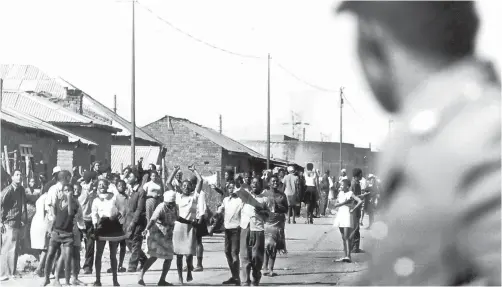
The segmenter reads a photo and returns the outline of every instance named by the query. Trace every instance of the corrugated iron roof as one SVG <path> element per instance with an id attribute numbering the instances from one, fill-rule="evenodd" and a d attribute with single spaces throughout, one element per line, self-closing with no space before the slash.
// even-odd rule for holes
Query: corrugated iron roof
<path id="1" fill-rule="evenodd" d="M 113 172 L 117 171 L 121 171 L 121 164 L 125 167 L 131 164 L 131 146 L 115 145 L 111 145 L 111 167 Z M 157 146 L 135 146 L 135 158 L 138 159 L 143 157 L 144 161 L 143 162 L 147 164 L 153 163 L 154 164 L 158 164 L 161 149 Z"/>
<path id="2" fill-rule="evenodd" d="M 57 98 L 66 98 L 66 92 L 63 85 L 60 84 L 58 78 L 53 78 L 46 74 L 36 67 L 31 65 L 2 64 L 0 67 L 0 75 L 4 80 L 4 90 L 23 91 L 43 92 L 48 93 Z"/>
<path id="3" fill-rule="evenodd" d="M 81 142 L 85 144 L 92 145 L 96 145 L 98 144 L 83 137 L 78 136 L 71 133 L 46 122 L 12 109 L 2 107 L 1 114 L 1 119 L 13 124 L 26 128 L 38 130 L 42 130 L 49 133 L 56 135 L 62 136 L 67 138 L 69 142 Z"/>
<path id="4" fill-rule="evenodd" d="M 2 95 L 2 107 L 10 108 L 29 115 L 44 121 L 49 122 L 75 123 L 94 124 L 107 125 L 106 123 L 102 123 L 79 114 L 72 111 L 57 104 L 53 103 L 46 99 L 35 95 L 31 95 L 27 93 L 4 91 Z"/>

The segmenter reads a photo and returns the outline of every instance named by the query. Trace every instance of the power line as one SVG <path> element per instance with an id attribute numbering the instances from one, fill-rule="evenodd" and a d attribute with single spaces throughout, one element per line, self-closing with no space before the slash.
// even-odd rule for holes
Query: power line
<path id="1" fill-rule="evenodd" d="M 283 65 L 276 61 L 274 61 L 275 64 L 284 71 L 297 80 L 313 88 L 324 92 L 333 93 L 338 93 L 338 91 L 333 90 L 321 87 L 317 85 L 311 83 L 303 79 L 292 72 L 283 66 Z"/>
<path id="2" fill-rule="evenodd" d="M 164 18 L 160 16 L 151 10 L 150 8 L 139 2 L 136 2 L 140 5 L 146 10 L 149 12 L 161 21 L 168 25 L 172 28 L 177 31 L 198 42 L 217 50 L 236 56 L 247 58 L 262 60 L 266 59 L 266 57 L 262 57 L 260 56 L 243 54 L 231 51 L 220 47 L 203 40 L 197 37 L 196 37 L 189 33 L 179 28 Z"/>

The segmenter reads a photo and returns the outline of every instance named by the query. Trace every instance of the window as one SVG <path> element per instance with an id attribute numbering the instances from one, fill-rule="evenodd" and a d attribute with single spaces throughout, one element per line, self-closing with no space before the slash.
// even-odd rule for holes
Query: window
<path id="1" fill-rule="evenodd" d="M 26 157 L 24 156 L 33 157 L 32 150 L 32 145 L 20 145 L 20 154 L 22 158 Z"/>

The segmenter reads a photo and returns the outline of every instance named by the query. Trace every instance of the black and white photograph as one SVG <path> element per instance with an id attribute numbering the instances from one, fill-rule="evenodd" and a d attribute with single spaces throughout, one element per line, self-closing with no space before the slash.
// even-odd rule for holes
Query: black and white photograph
<path id="1" fill-rule="evenodd" d="M 0 0 L 0 153 L 1 157 L 0 194 L 0 286 L 376 286 L 500 286 L 502 269 L 501 86 L 500 1 L 190 0 Z"/>

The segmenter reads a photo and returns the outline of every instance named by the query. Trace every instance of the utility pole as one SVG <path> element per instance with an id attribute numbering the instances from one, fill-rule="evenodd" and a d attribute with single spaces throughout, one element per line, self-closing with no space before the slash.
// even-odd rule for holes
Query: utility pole
<path id="1" fill-rule="evenodd" d="M 270 169 L 270 53 L 268 53 L 267 61 L 268 65 L 268 74 L 267 93 L 267 170 Z"/>
<path id="2" fill-rule="evenodd" d="M 115 94 L 114 97 L 114 110 L 113 108 L 115 115 L 117 112 L 117 98 Z"/>
<path id="3" fill-rule="evenodd" d="M 222 134 L 222 116 L 220 113 L 219 118 L 219 133 Z"/>
<path id="4" fill-rule="evenodd" d="M 340 170 L 343 169 L 342 150 L 342 142 L 343 144 L 342 137 L 343 125 L 342 123 L 343 119 L 342 115 L 343 105 L 343 87 L 341 87 L 340 90 L 340 145 L 339 149 L 340 155 L 339 153 L 340 166 Z"/>
<path id="5" fill-rule="evenodd" d="M 3 78 L 0 78 L 0 106 L 1 108 L 3 93 Z"/>
<path id="6" fill-rule="evenodd" d="M 135 121 L 135 0 L 133 0 L 132 3 L 132 71 L 131 94 L 131 123 L 132 127 L 131 134 L 131 165 L 133 166 L 136 164 L 135 159 L 135 126 L 136 128 Z"/>
<path id="7" fill-rule="evenodd" d="M 306 131 L 305 133 L 306 130 L 304 126 L 303 128 L 303 141 L 305 141 L 305 135 Z"/>

